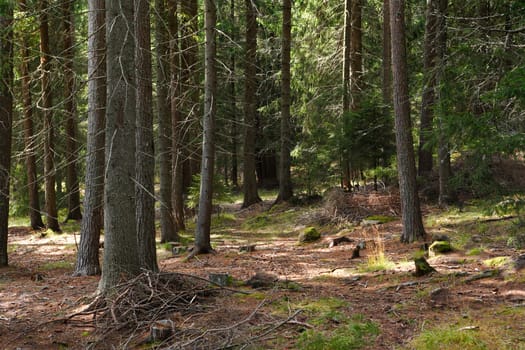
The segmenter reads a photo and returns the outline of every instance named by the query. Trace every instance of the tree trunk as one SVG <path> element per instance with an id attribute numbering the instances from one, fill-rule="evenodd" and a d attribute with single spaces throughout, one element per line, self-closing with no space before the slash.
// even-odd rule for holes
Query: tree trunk
<path id="1" fill-rule="evenodd" d="M 382 55 L 383 59 L 382 64 L 382 90 L 383 102 L 384 106 L 383 109 L 385 116 L 389 117 L 390 113 L 392 104 L 392 78 L 391 55 L 391 34 L 390 30 L 391 26 L 390 21 L 390 0 L 384 0 L 383 5 L 383 50 Z"/>
<path id="2" fill-rule="evenodd" d="M 425 238 L 426 234 L 422 222 L 416 179 L 416 171 L 413 146 L 412 130 L 410 116 L 410 103 L 408 91 L 408 81 L 404 13 L 404 0 L 392 0 L 390 10 L 393 80 L 394 103 L 396 138 L 397 157 L 403 228 L 401 241 L 406 243 Z"/>
<path id="3" fill-rule="evenodd" d="M 49 44 L 48 15 L 48 0 L 41 0 L 40 27 L 40 52 L 41 56 L 40 61 L 42 93 L 42 98 L 41 106 L 44 116 L 44 166 L 45 188 L 46 216 L 47 227 L 56 232 L 61 232 L 58 220 L 58 213 L 56 205 L 54 153 L 54 138 L 52 100 L 50 80 L 51 58 Z"/>
<path id="4" fill-rule="evenodd" d="M 101 273 L 99 258 L 99 247 L 100 233 L 103 223 L 104 171 L 104 166 L 106 95 L 106 64 L 105 55 L 106 51 L 105 12 L 105 0 L 90 0 L 88 4 L 88 121 L 86 169 L 84 204 L 84 213 L 82 218 L 79 249 L 77 256 L 77 261 L 74 276 L 96 275 Z"/>
<path id="5" fill-rule="evenodd" d="M 236 97 L 235 72 L 236 62 L 235 57 L 236 55 L 233 49 L 230 56 L 230 99 L 231 137 L 231 170 L 230 175 L 233 189 L 239 188 L 238 179 L 238 149 L 237 142 L 238 144 L 237 113 Z M 235 0 L 231 0 L 230 5 L 230 18 L 232 27 L 232 31 L 230 34 L 232 42 L 235 42 L 236 38 L 235 11 Z"/>
<path id="6" fill-rule="evenodd" d="M 158 145 L 160 176 L 160 211 L 161 241 L 162 243 L 180 240 L 173 217 L 173 209 L 171 197 L 172 189 L 172 158 L 171 145 L 172 139 L 171 116 L 171 107 L 168 87 L 170 78 L 169 51 L 169 37 L 168 32 L 169 28 L 166 27 L 166 9 L 164 0 L 155 0 L 156 14 L 156 20 L 157 68 L 157 103 L 159 130 L 159 140 Z"/>
<path id="7" fill-rule="evenodd" d="M 67 137 L 66 140 L 66 160 L 67 164 L 66 175 L 66 181 L 68 201 L 68 213 L 65 221 L 82 219 L 80 204 L 80 198 L 79 183 L 77 167 L 77 161 L 79 150 L 77 138 L 77 123 L 76 96 L 76 86 L 74 66 L 75 44 L 75 35 L 74 16 L 73 9 L 75 0 L 63 1 L 62 7 L 64 38 L 64 74 L 65 96 L 64 104 L 66 123 L 65 129 Z"/>
<path id="8" fill-rule="evenodd" d="M 243 189 L 244 195 L 242 208 L 245 208 L 262 200 L 258 194 L 257 188 L 255 156 L 255 141 L 256 137 L 255 133 L 256 95 L 256 60 L 257 38 L 257 27 L 256 14 L 254 6 L 255 0 L 245 0 L 246 12 L 246 31 L 245 76 L 244 109 L 244 122 L 245 126 L 244 141 L 244 150 Z"/>
<path id="9" fill-rule="evenodd" d="M 184 213 L 184 198 L 183 193 L 184 189 L 183 178 L 183 145 L 181 141 L 182 134 L 181 129 L 180 96 L 181 90 L 180 86 L 181 70 L 179 44 L 179 27 L 177 17 L 177 1 L 171 0 L 169 8 L 170 48 L 170 56 L 171 78 L 170 88 L 171 104 L 172 132 L 173 171 L 172 176 L 172 196 L 173 214 L 176 230 L 185 230 Z"/>
<path id="10" fill-rule="evenodd" d="M 282 40 L 281 75 L 281 149 L 279 169 L 279 193 L 276 202 L 291 200 L 293 194 L 291 176 L 291 158 L 290 154 L 292 146 L 292 139 L 290 123 L 290 106 L 291 102 L 290 75 L 290 67 L 291 35 L 292 16 L 291 9 L 292 5 L 290 0 L 283 0 Z"/>
<path id="11" fill-rule="evenodd" d="M 353 112 L 358 112 L 361 107 L 362 83 L 363 70 L 362 57 L 362 7 L 361 0 L 352 0 L 351 11 L 351 29 L 350 52 L 350 65 L 351 97 L 350 110 Z"/>
<path id="12" fill-rule="evenodd" d="M 33 105 L 31 95 L 31 78 L 29 74 L 29 70 L 28 61 L 29 61 L 28 36 L 26 33 L 22 33 L 20 73 L 21 77 L 21 86 L 23 102 L 23 116 L 24 142 L 26 153 L 26 168 L 28 179 L 29 210 L 30 222 L 31 227 L 35 230 L 43 229 L 45 226 L 42 220 L 39 197 L 36 161 L 36 150 L 33 120 Z M 28 10 L 25 1 L 20 1 L 20 9 L 23 13 Z"/>
<path id="13" fill-rule="evenodd" d="M 342 187 L 348 189 L 351 187 L 350 182 L 350 155 L 346 140 L 348 133 L 348 123 L 347 119 L 349 118 L 351 96 L 350 93 L 351 86 L 350 82 L 351 34 L 351 0 L 345 0 L 344 25 L 344 36 L 343 59 L 342 100 L 342 108 L 343 112 L 342 116 L 343 140 L 341 149 L 342 153 L 341 163 L 342 171 Z"/>
<path id="14" fill-rule="evenodd" d="M 118 284 L 120 280 L 136 275 L 140 272 L 140 262 L 138 254 L 136 226 L 135 181 L 135 157 L 131 156 L 135 154 L 136 148 L 135 132 L 136 124 L 136 93 L 134 84 L 135 80 L 134 0 L 123 0 L 119 1 L 107 1 L 106 33 L 107 37 L 107 83 L 106 138 L 106 161 L 104 205 L 104 230 L 105 234 L 103 271 L 99 286 L 100 293 L 107 293 Z"/>
<path id="15" fill-rule="evenodd" d="M 155 168 L 154 155 L 153 121 L 152 98 L 152 76 L 151 53 L 150 14 L 149 0 L 135 0 L 136 4 L 135 17 L 135 36 L 137 41 L 135 51 L 137 97 L 136 137 L 136 184 L 135 188 L 136 198 L 136 208 L 138 251 L 141 264 L 141 268 L 153 271 L 158 271 L 156 255 L 155 206 L 154 172 Z"/>
<path id="16" fill-rule="evenodd" d="M 216 70 L 215 66 L 216 52 L 216 9 L 214 0 L 205 0 L 205 63 L 205 92 L 204 105 L 203 128 L 204 132 L 203 139 L 200 192 L 197 225 L 195 236 L 195 246 L 192 254 L 208 253 L 212 251 L 210 240 L 210 233 L 212 209 L 215 147 L 214 141 L 215 125 L 216 103 Z"/>
<path id="17" fill-rule="evenodd" d="M 438 151 L 439 171 L 439 191 L 438 204 L 442 207 L 450 203 L 453 199 L 449 184 L 451 175 L 450 156 L 448 140 L 443 130 L 443 122 L 441 114 L 438 121 L 439 129 Z M 436 57 L 437 61 L 436 66 L 436 87 L 439 89 L 440 83 L 443 78 L 443 71 L 445 66 L 446 46 L 447 36 L 446 15 L 448 4 L 448 0 L 438 0 L 436 23 Z M 438 92 L 438 98 L 440 97 L 439 91 Z"/>
<path id="18" fill-rule="evenodd" d="M 436 47 L 437 43 L 436 13 L 437 11 L 436 0 L 427 0 L 424 47 L 423 58 L 423 83 L 424 83 L 422 96 L 419 143 L 419 158 L 418 175 L 423 176 L 428 175 L 432 170 L 433 165 L 432 152 L 428 144 L 428 140 L 432 131 L 432 127 L 434 112 L 436 81 Z"/>
<path id="19" fill-rule="evenodd" d="M 13 122 L 13 85 L 14 80 L 13 65 L 13 7 L 9 3 L 0 7 L 0 109 L 0 151 L 0 192 L 0 267 L 8 266 L 8 227 L 9 205 L 11 155 L 12 124 Z"/>

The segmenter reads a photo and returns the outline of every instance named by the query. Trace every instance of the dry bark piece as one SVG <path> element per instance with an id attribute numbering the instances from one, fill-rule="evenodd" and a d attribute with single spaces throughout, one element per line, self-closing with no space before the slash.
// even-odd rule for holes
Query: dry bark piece
<path id="1" fill-rule="evenodd" d="M 341 236 L 343 237 L 338 237 L 331 240 L 329 244 L 329 248 L 339 245 L 343 243 L 350 243 L 354 241 L 354 240 L 349 238 L 345 236 Z"/>

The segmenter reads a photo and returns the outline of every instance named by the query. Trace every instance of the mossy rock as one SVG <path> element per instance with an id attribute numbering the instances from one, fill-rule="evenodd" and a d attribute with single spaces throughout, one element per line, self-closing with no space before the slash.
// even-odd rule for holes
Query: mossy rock
<path id="1" fill-rule="evenodd" d="M 321 235 L 318 230 L 314 227 L 306 227 L 303 232 L 300 233 L 298 239 L 300 244 L 301 243 L 307 243 L 316 241 L 320 239 Z"/>
<path id="2" fill-rule="evenodd" d="M 429 247 L 429 254 L 430 256 L 434 256 L 452 251 L 452 247 L 450 242 L 448 241 L 434 241 Z"/>

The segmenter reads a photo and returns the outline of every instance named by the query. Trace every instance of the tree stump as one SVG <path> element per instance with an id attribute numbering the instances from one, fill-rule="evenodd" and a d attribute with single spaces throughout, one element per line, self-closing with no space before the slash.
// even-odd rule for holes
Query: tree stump
<path id="1" fill-rule="evenodd" d="M 160 342 L 164 341 L 170 337 L 174 334 L 174 324 L 172 320 L 166 319 L 164 320 L 160 320 L 156 321 L 151 325 L 150 332 L 150 338 L 152 342 Z"/>
<path id="2" fill-rule="evenodd" d="M 424 257 L 416 257 L 418 258 L 414 258 L 414 261 L 416 269 L 414 276 L 418 277 L 426 275 L 436 271 L 433 267 L 429 265 L 429 264 Z"/>

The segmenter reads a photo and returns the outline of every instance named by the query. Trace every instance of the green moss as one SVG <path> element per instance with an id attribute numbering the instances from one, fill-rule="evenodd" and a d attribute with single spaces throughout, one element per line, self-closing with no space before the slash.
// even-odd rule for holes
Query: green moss
<path id="1" fill-rule="evenodd" d="M 497 257 L 485 260 L 483 262 L 487 267 L 498 268 L 496 267 L 501 267 L 509 263 L 510 262 L 510 258 L 507 256 L 499 256 L 501 257 Z"/>
<path id="2" fill-rule="evenodd" d="M 73 263 L 72 262 L 64 261 L 56 261 L 54 262 L 50 262 L 43 264 L 40 268 L 43 270 L 66 269 L 69 269 L 73 267 Z"/>
<path id="3" fill-rule="evenodd" d="M 480 247 L 476 247 L 471 249 L 466 253 L 468 256 L 473 256 L 482 254 L 484 251 L 484 249 Z"/>
<path id="4" fill-rule="evenodd" d="M 382 224 L 397 220 L 398 220 L 398 218 L 389 216 L 379 215 L 373 215 L 365 218 L 364 220 L 373 221 L 377 221 Z"/>
<path id="5" fill-rule="evenodd" d="M 435 255 L 444 253 L 452 251 L 452 248 L 450 242 L 446 241 L 435 241 L 430 245 L 429 249 L 429 253 L 431 256 L 435 256 Z"/>
<path id="6" fill-rule="evenodd" d="M 300 243 L 304 243 L 313 242 L 318 240 L 322 237 L 321 236 L 320 232 L 314 227 L 307 227 L 300 233 L 298 238 L 299 242 Z"/>
<path id="7" fill-rule="evenodd" d="M 410 349 L 425 350 L 455 350 L 453 349 L 462 350 L 479 350 L 488 349 L 486 343 L 480 339 L 476 330 L 460 330 L 460 328 L 455 329 L 450 327 L 445 327 L 443 328 L 434 328 L 424 331 L 414 339 L 411 343 Z"/>

